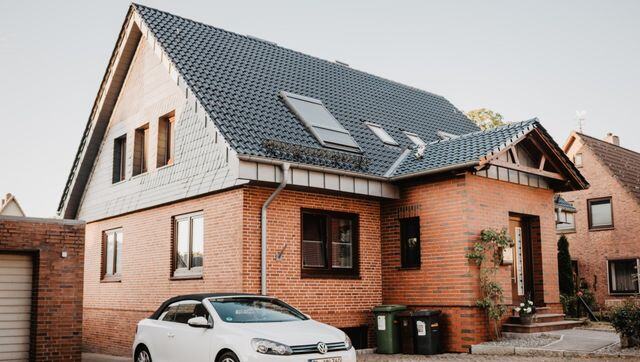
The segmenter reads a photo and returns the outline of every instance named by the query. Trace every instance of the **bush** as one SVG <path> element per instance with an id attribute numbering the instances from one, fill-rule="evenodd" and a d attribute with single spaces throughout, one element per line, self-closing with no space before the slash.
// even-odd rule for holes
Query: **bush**
<path id="1" fill-rule="evenodd" d="M 557 243 L 557 250 L 558 272 L 560 293 L 566 295 L 573 295 L 575 291 L 574 278 L 571 259 L 569 248 L 569 243 L 566 237 L 562 234 Z"/>
<path id="2" fill-rule="evenodd" d="M 640 305 L 638 301 L 628 300 L 621 305 L 612 309 L 611 314 L 611 322 L 616 331 L 621 335 L 622 346 L 625 347 L 640 345 Z"/>

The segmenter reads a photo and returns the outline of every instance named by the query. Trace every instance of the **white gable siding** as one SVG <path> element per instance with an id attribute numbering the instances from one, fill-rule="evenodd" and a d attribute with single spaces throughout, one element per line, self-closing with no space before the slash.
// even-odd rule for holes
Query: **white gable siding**
<path id="1" fill-rule="evenodd" d="M 214 124 L 205 118 L 205 112 L 200 108 L 196 109 L 195 99 L 179 87 L 171 77 L 167 66 L 153 50 L 153 44 L 143 37 L 140 43 L 116 105 L 79 208 L 78 218 L 88 222 L 205 193 L 236 185 L 237 157 L 217 133 Z M 156 168 L 158 119 L 175 109 L 174 165 Z M 148 168 L 147 173 L 132 177 L 134 135 L 135 129 L 149 122 L 150 130 Z M 127 134 L 127 151 L 126 180 L 112 184 L 113 150 L 114 138 Z"/>

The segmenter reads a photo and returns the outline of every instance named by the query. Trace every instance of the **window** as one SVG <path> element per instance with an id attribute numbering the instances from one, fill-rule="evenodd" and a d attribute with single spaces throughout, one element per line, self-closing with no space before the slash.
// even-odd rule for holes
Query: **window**
<path id="1" fill-rule="evenodd" d="M 589 229 L 598 229 L 609 228 L 613 227 L 612 202 L 610 196 L 605 198 L 593 199 L 587 201 L 588 205 Z"/>
<path id="2" fill-rule="evenodd" d="M 204 233 L 203 217 L 202 213 L 195 213 L 193 214 L 183 215 L 174 217 L 174 276 L 178 277 L 183 276 L 198 276 L 202 274 Z"/>
<path id="3" fill-rule="evenodd" d="M 133 176 L 147 172 L 148 162 L 148 155 L 149 125 L 147 124 L 135 130 L 134 148 L 133 169 Z"/>
<path id="4" fill-rule="evenodd" d="M 574 155 L 574 165 L 577 167 L 582 167 L 582 154 L 580 153 L 578 153 Z"/>
<path id="5" fill-rule="evenodd" d="M 116 229 L 103 232 L 103 241 L 102 278 L 107 280 L 112 279 L 119 279 L 121 274 L 123 239 L 123 234 L 122 229 Z"/>
<path id="6" fill-rule="evenodd" d="M 400 219 L 401 255 L 401 268 L 419 268 L 421 264 L 420 233 L 420 225 L 418 216 L 413 218 Z"/>
<path id="7" fill-rule="evenodd" d="M 126 168 L 126 135 L 124 135 L 119 137 L 114 140 L 113 163 L 113 175 L 112 182 L 115 183 L 125 180 Z"/>
<path id="8" fill-rule="evenodd" d="M 390 145 L 395 145 L 397 146 L 398 144 L 381 126 L 373 123 L 365 122 L 365 123 L 378 138 L 384 143 Z"/>
<path id="9" fill-rule="evenodd" d="M 160 167 L 173 164 L 174 160 L 174 153 L 175 145 L 174 138 L 175 115 L 173 111 L 171 113 L 160 118 L 158 124 L 157 162 L 155 166 Z"/>
<path id="10" fill-rule="evenodd" d="M 426 144 L 417 134 L 408 132 L 404 132 L 407 137 L 418 147 L 425 146 Z"/>
<path id="11" fill-rule="evenodd" d="M 557 231 L 575 231 L 575 216 L 573 212 L 569 212 L 565 210 L 560 209 L 557 213 L 556 227 Z"/>
<path id="12" fill-rule="evenodd" d="M 303 210 L 302 215 L 302 240 L 301 244 L 302 264 L 302 274 L 307 276 L 318 275 L 352 276 L 358 274 L 358 252 L 357 248 L 358 234 L 358 215 L 350 214 L 310 210 Z"/>
<path id="13" fill-rule="evenodd" d="M 333 148 L 354 152 L 362 152 L 348 131 L 337 121 L 320 100 L 285 92 L 280 93 L 287 105 L 300 121 L 302 121 L 309 130 L 323 146 Z"/>
<path id="14" fill-rule="evenodd" d="M 211 304 L 222 320 L 229 323 L 255 323 L 278 322 L 284 322 L 305 320 L 309 319 L 301 313 L 285 303 L 275 299 L 248 297 L 238 297 L 236 298 L 226 298 L 210 299 Z"/>
<path id="15" fill-rule="evenodd" d="M 458 138 L 460 137 L 458 135 L 447 132 L 441 131 L 437 131 L 437 133 L 438 137 L 442 140 L 448 140 Z"/>
<path id="16" fill-rule="evenodd" d="M 187 324 L 188 320 L 195 317 L 203 317 L 209 319 L 209 314 L 201 302 L 195 301 L 182 301 L 171 304 L 167 307 L 158 318 L 157 320 Z"/>
<path id="17" fill-rule="evenodd" d="M 609 272 L 609 288 L 610 294 L 630 294 L 639 293 L 639 288 L 638 279 L 640 275 L 639 272 L 639 259 L 628 259 L 624 260 L 608 260 Z"/>

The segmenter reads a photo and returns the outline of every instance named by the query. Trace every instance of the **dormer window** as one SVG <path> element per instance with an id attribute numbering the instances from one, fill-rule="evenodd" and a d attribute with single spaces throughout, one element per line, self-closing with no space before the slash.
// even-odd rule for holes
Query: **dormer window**
<path id="1" fill-rule="evenodd" d="M 388 145 L 390 145 L 397 146 L 398 144 L 382 127 L 382 126 L 372 123 L 368 122 L 364 122 L 374 134 L 384 143 Z"/>
<path id="2" fill-rule="evenodd" d="M 323 146 L 353 152 L 361 152 L 360 148 L 351 135 L 335 118 L 324 105 L 322 101 L 316 99 L 286 92 L 280 93 L 285 102 L 290 109 Z"/>
<path id="3" fill-rule="evenodd" d="M 405 135 L 418 147 L 422 147 L 426 145 L 426 144 L 417 134 L 405 131 Z"/>

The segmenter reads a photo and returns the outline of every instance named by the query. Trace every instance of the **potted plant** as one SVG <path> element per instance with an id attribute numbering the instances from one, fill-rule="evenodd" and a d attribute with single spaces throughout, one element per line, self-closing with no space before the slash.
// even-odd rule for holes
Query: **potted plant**
<path id="1" fill-rule="evenodd" d="M 518 313 L 520 320 L 521 325 L 529 325 L 533 323 L 533 319 L 535 314 L 535 308 L 532 301 L 527 299 L 514 309 L 515 312 Z"/>

